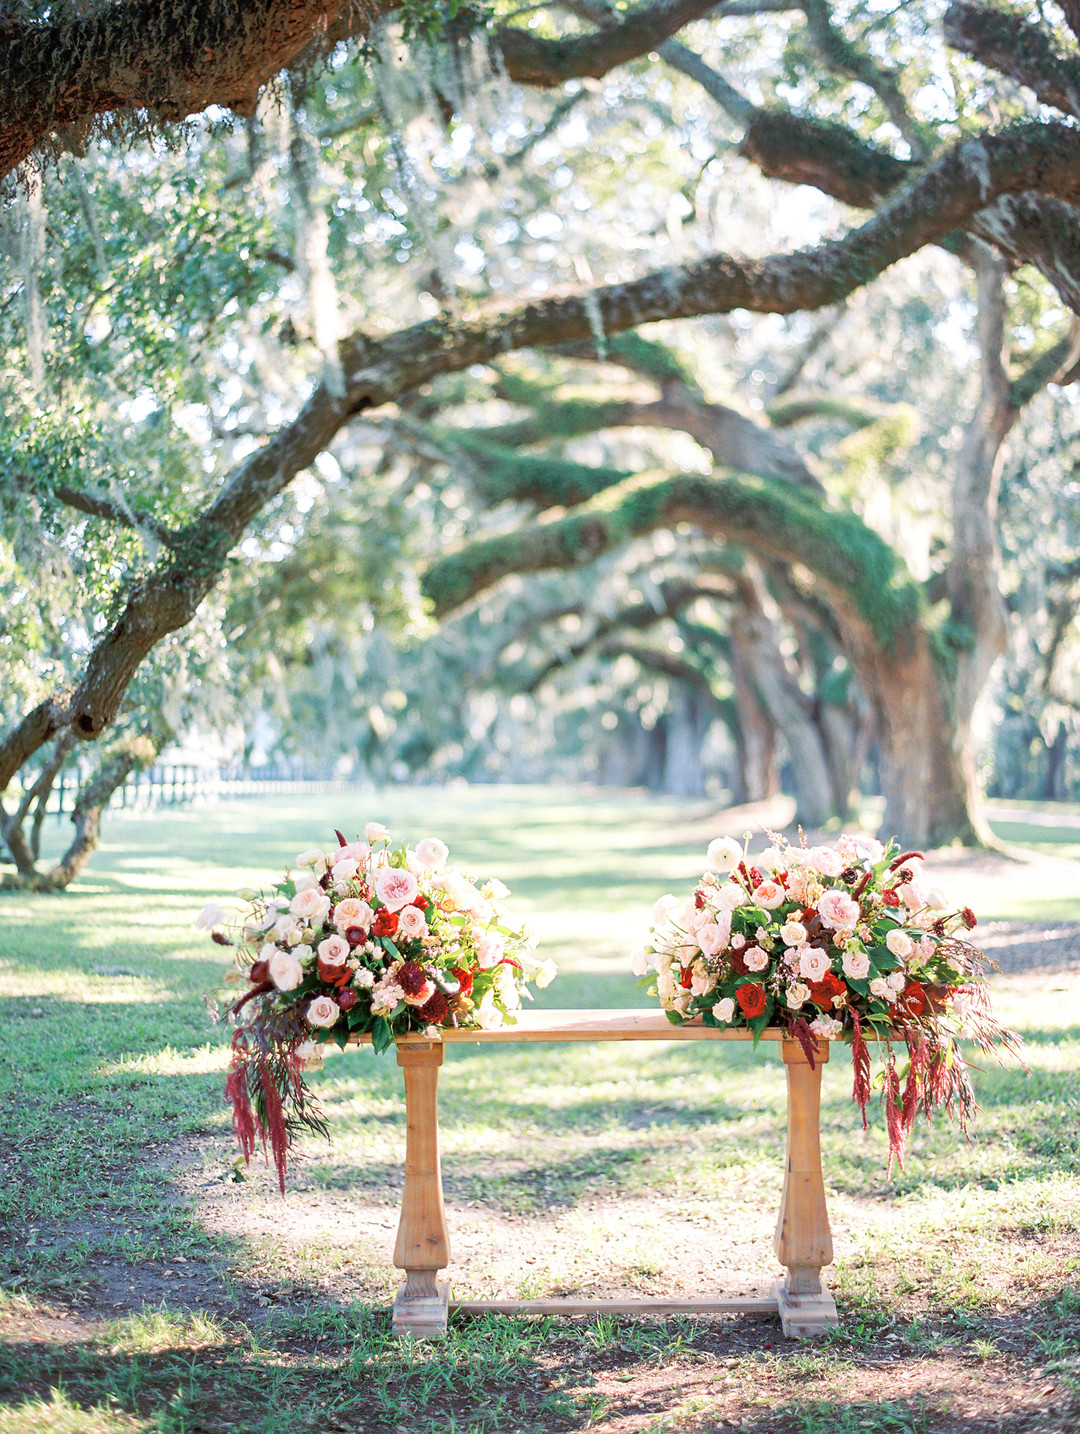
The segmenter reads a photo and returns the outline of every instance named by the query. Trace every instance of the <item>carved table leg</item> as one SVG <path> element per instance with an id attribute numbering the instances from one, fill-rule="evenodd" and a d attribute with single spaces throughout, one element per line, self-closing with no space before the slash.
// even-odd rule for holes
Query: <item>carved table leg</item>
<path id="1" fill-rule="evenodd" d="M 444 1210 L 439 1155 L 437 1089 L 439 1069 L 445 1056 L 442 1042 L 398 1044 L 397 1059 L 404 1076 L 407 1132 L 405 1179 L 393 1264 L 406 1273 L 393 1307 L 393 1332 L 429 1339 L 446 1337 L 449 1282 L 437 1280 L 438 1272 L 449 1264 L 450 1250 Z"/>
<path id="2" fill-rule="evenodd" d="M 781 1264 L 787 1266 L 787 1277 L 774 1286 L 784 1335 L 794 1337 L 813 1337 L 838 1324 L 834 1299 L 821 1283 L 820 1270 L 834 1259 L 821 1166 L 820 1145 L 820 1095 L 822 1068 L 829 1057 L 829 1043 L 817 1041 L 814 1070 L 797 1040 L 785 1040 L 780 1044 L 787 1075 L 788 1101 L 787 1146 L 784 1186 L 773 1247 Z"/>

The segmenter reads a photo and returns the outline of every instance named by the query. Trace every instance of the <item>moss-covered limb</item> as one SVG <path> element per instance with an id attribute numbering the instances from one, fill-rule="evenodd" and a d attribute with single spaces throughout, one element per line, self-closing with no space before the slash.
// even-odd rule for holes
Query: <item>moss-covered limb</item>
<path id="1" fill-rule="evenodd" d="M 626 332 L 606 335 L 603 356 L 598 356 L 595 338 L 590 341 L 571 341 L 552 346 L 554 351 L 565 356 L 593 363 L 615 364 L 654 382 L 663 390 L 672 385 L 700 399 L 701 392 L 696 378 L 692 372 L 669 346 L 646 338 L 633 330 Z"/>
<path id="2" fill-rule="evenodd" d="M 473 489 L 488 505 L 510 500 L 530 502 L 542 509 L 575 506 L 590 499 L 604 489 L 625 480 L 629 475 L 626 471 L 541 456 L 523 455 L 514 450 L 468 433 L 450 435 L 444 432 L 442 436 L 449 452 L 456 450 L 465 456 Z"/>
<path id="3" fill-rule="evenodd" d="M 764 426 L 729 407 L 679 395 L 649 403 L 569 401 L 540 403 L 533 418 L 484 430 L 480 435 L 481 441 L 516 447 L 620 427 L 649 427 L 685 432 L 709 451 L 718 464 L 743 472 L 817 488 L 822 486 L 806 460 Z M 476 434 L 468 442 L 476 443 Z"/>
<path id="4" fill-rule="evenodd" d="M 750 122 L 739 151 L 767 176 L 814 187 L 856 208 L 873 208 L 919 171 L 917 165 L 874 147 L 844 126 L 778 109 L 758 109 Z M 933 242 L 967 258 L 970 250 L 967 234 L 991 244 L 1016 263 L 1031 263 L 1053 284 L 1069 307 L 1080 313 L 1080 213 L 1071 205 L 1046 194 L 1020 192 L 1003 195 L 973 212 L 964 222 L 964 231 L 945 232 Z"/>
<path id="5" fill-rule="evenodd" d="M 924 138 L 909 112 L 895 73 L 876 62 L 869 51 L 855 44 L 834 25 L 827 0 L 801 0 L 811 43 L 825 65 L 834 72 L 867 85 L 877 95 L 889 117 L 906 140 L 916 156 L 921 157 L 925 150 Z"/>
<path id="6" fill-rule="evenodd" d="M 1022 373 L 1012 380 L 1009 386 L 1010 403 L 1019 410 L 1024 407 L 1051 382 L 1075 382 L 1080 375 L 1076 368 L 1080 357 L 1080 319 L 1072 324 L 1069 331 L 1029 363 Z"/>
<path id="7" fill-rule="evenodd" d="M 215 104 L 246 114 L 252 114 L 262 85 L 305 51 L 312 59 L 328 23 L 355 9 L 355 25 L 366 28 L 380 14 L 395 7 L 386 0 L 366 0 L 362 8 L 349 0 L 220 0 L 196 4 L 189 0 L 101 0 L 95 5 L 42 7 L 37 18 L 22 19 L 8 13 L 0 23 L 0 177 L 8 174 L 57 129 L 85 133 L 98 116 L 148 110 L 161 121 L 177 121 Z"/>
<path id="8" fill-rule="evenodd" d="M 1013 11 L 960 0 L 953 0 L 944 16 L 944 36 L 949 45 L 1031 89 L 1041 103 L 1080 118 L 1080 64 L 1076 56 L 1059 53 L 1047 30 Z"/>
<path id="9" fill-rule="evenodd" d="M 609 23 L 593 33 L 574 37 L 549 39 L 510 25 L 500 26 L 495 33 L 495 41 L 508 75 L 517 82 L 533 86 L 550 87 L 574 78 L 600 78 L 617 66 L 652 50 L 687 24 L 716 9 L 716 0 L 654 0 L 649 4 L 620 14 L 620 23 Z"/>
<path id="10" fill-rule="evenodd" d="M 750 100 L 726 80 L 724 76 L 705 62 L 702 57 L 673 38 L 658 47 L 658 53 L 665 62 L 699 84 L 732 120 L 742 124 L 751 119 L 756 108 Z"/>
<path id="11" fill-rule="evenodd" d="M 518 684 L 518 690 L 533 693 L 557 670 L 599 648 L 615 634 L 625 631 L 643 631 L 668 618 L 676 617 L 701 597 L 717 598 L 719 594 L 715 586 L 704 586 L 694 581 L 674 581 L 661 585 L 659 606 L 652 602 L 632 604 L 596 622 L 586 635 L 552 656 L 522 684 Z"/>
<path id="12" fill-rule="evenodd" d="M 848 621 L 844 626 L 861 625 L 884 648 L 900 647 L 922 617 L 922 594 L 895 553 L 853 513 L 833 509 L 778 485 L 694 475 L 627 481 L 554 523 L 532 525 L 475 543 L 430 565 L 423 586 L 440 614 L 455 609 L 509 574 L 579 566 L 637 536 L 685 521 L 734 545 L 792 564 L 798 563 L 812 571 Z"/>
<path id="13" fill-rule="evenodd" d="M 879 408 L 871 408 L 851 400 L 834 398 L 826 395 L 804 397 L 773 404 L 765 411 L 774 427 L 785 428 L 815 418 L 838 421 L 855 430 L 870 426 L 885 416 Z"/>

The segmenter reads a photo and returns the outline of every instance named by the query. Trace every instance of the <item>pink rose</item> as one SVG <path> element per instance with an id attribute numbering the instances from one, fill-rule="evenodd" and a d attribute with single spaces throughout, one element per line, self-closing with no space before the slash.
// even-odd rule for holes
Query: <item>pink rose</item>
<path id="1" fill-rule="evenodd" d="M 722 920 L 716 921 L 709 920 L 699 926 L 696 932 L 696 939 L 701 950 L 708 956 L 716 956 L 725 949 L 730 938 L 731 913 L 720 913 Z"/>
<path id="2" fill-rule="evenodd" d="M 760 947 L 756 945 L 750 945 L 743 954 L 742 959 L 748 971 L 753 972 L 758 972 L 763 970 L 768 966 L 769 960 L 768 954 Z"/>
<path id="3" fill-rule="evenodd" d="M 842 890 L 830 889 L 823 894 L 816 905 L 822 924 L 833 929 L 854 928 L 860 918 L 860 909 L 858 903 Z"/>
<path id="4" fill-rule="evenodd" d="M 365 930 L 370 929 L 373 913 L 368 903 L 357 898 L 346 898 L 338 903 L 334 909 L 333 920 L 339 931 L 344 931 L 352 927 Z"/>
<path id="5" fill-rule="evenodd" d="M 337 1022 L 340 1012 L 338 1005 L 331 997 L 324 995 L 315 998 L 308 1004 L 306 1015 L 307 1022 L 314 1027 L 330 1028 Z"/>
<path id="6" fill-rule="evenodd" d="M 800 957 L 799 971 L 800 975 L 814 982 L 820 981 L 829 971 L 831 967 L 830 959 L 826 953 L 819 948 L 807 947 Z"/>
<path id="7" fill-rule="evenodd" d="M 304 977 L 301 964 L 293 952 L 276 949 L 269 959 L 269 978 L 278 990 L 286 991 L 294 989 Z"/>
<path id="8" fill-rule="evenodd" d="M 759 907 L 770 910 L 777 908 L 787 899 L 787 892 L 781 884 L 772 880 L 764 880 L 755 888 L 752 899 L 753 904 Z"/>
<path id="9" fill-rule="evenodd" d="M 489 969 L 495 966 L 502 959 L 505 947 L 505 940 L 499 936 L 490 934 L 483 937 L 477 945 L 477 957 L 478 965 L 483 969 Z"/>
<path id="10" fill-rule="evenodd" d="M 320 888 L 314 887 L 297 893 L 290 902 L 289 907 L 291 913 L 310 925 L 320 925 L 326 918 L 329 913 L 331 904 L 330 900 Z"/>
<path id="11" fill-rule="evenodd" d="M 428 927 L 424 915 L 415 906 L 409 905 L 401 909 L 399 913 L 398 935 L 400 939 L 413 940 L 419 940 L 428 934 Z"/>
<path id="12" fill-rule="evenodd" d="M 355 861 L 362 866 L 367 860 L 370 854 L 370 848 L 367 843 L 358 841 L 341 847 L 328 855 L 328 860 L 331 866 L 343 861 Z"/>
<path id="13" fill-rule="evenodd" d="M 349 944 L 342 936 L 335 934 L 320 942 L 317 949 L 320 960 L 330 967 L 339 967 L 344 964 L 350 952 Z"/>
<path id="14" fill-rule="evenodd" d="M 419 894 L 419 887 L 415 876 L 407 870 L 395 868 L 382 868 L 375 880 L 375 891 L 378 897 L 389 910 L 396 912 L 416 899 Z"/>
<path id="15" fill-rule="evenodd" d="M 839 852 L 829 846 L 819 846 L 811 849 L 809 853 L 810 863 L 817 872 L 826 877 L 834 878 L 839 876 L 848 864 Z"/>
<path id="16" fill-rule="evenodd" d="M 844 953 L 842 964 L 844 975 L 851 979 L 864 980 L 870 969 L 868 955 L 862 950 L 849 950 Z"/>

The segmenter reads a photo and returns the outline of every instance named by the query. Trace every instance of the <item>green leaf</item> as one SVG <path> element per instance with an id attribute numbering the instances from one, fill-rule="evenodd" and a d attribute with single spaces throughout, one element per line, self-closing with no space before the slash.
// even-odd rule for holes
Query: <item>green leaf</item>
<path id="1" fill-rule="evenodd" d="M 349 1034 L 348 1028 L 342 1028 L 339 1022 L 332 1030 L 332 1037 L 336 1045 L 344 1052 L 348 1044 Z"/>
<path id="2" fill-rule="evenodd" d="M 402 959 L 399 951 L 397 947 L 389 936 L 384 936 L 380 938 L 383 948 L 395 959 L 398 960 Z"/>
<path id="3" fill-rule="evenodd" d="M 665 1014 L 669 1022 L 674 1025 L 679 1026 L 683 1024 L 683 1018 L 681 1014 L 674 1010 L 666 1010 Z"/>
<path id="4" fill-rule="evenodd" d="M 385 1051 L 392 1045 L 394 1040 L 392 1027 L 390 1021 L 384 1017 L 380 1017 L 375 1020 L 372 1030 L 372 1045 L 374 1050 L 379 1053 Z"/>

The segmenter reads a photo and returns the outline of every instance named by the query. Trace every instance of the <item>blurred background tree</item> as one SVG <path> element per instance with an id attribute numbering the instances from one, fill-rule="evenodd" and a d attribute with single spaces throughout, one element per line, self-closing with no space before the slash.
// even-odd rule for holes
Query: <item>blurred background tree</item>
<path id="1" fill-rule="evenodd" d="M 36 117 L 54 162 L 25 170 L 0 232 L 4 380 L 0 432 L 4 837 L 21 883 L 65 885 L 89 855 L 111 790 L 177 732 L 217 733 L 234 748 L 299 754 L 375 780 L 601 780 L 749 802 L 788 788 L 808 825 L 849 815 L 861 791 L 884 790 L 887 826 L 913 841 L 980 840 L 976 776 L 995 794 L 1077 796 L 1077 479 L 1071 454 L 1080 276 L 1075 132 L 1045 107 L 1073 115 L 1077 46 L 1068 7 L 950 5 L 942 33 L 935 6 L 802 3 L 655 4 L 628 13 L 578 1 L 561 7 L 358 16 L 339 7 L 320 46 L 284 54 L 287 78 L 238 100 L 192 84 L 206 122 L 169 131 L 179 112 L 132 101 L 72 134 Z M 72 849 L 53 872 L 36 857 L 44 800 L 65 763 L 85 781 Z M 25 5 L 30 38 L 70 15 Z"/>

